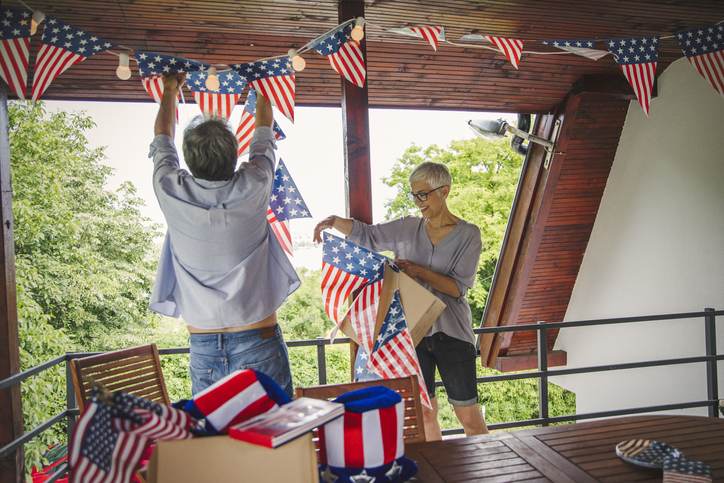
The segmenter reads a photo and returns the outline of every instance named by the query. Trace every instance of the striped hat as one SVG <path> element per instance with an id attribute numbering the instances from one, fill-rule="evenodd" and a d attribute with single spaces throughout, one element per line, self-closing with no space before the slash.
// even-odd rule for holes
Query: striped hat
<path id="1" fill-rule="evenodd" d="M 270 378 L 266 374 L 249 369 L 234 372 L 195 395 L 193 399 L 180 401 L 174 405 L 198 419 L 204 419 L 207 432 L 211 434 L 226 433 L 229 426 L 239 423 L 291 401 L 281 388 Z"/>
<path id="2" fill-rule="evenodd" d="M 389 482 L 399 482 L 408 480 L 418 471 L 414 461 L 407 459 L 404 455 L 403 424 L 404 420 L 404 403 L 399 394 L 383 386 L 375 386 L 348 392 L 334 400 L 345 405 L 345 415 L 328 423 L 320 429 L 320 476 L 322 481 L 339 483 L 360 481 Z"/>

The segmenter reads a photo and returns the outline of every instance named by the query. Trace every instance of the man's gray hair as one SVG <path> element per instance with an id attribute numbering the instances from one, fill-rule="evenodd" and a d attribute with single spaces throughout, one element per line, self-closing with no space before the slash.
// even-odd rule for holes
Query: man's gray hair
<path id="1" fill-rule="evenodd" d="M 426 182 L 434 189 L 445 185 L 450 186 L 452 183 L 452 178 L 447 167 L 443 164 L 432 162 L 423 162 L 413 170 L 409 177 L 410 185 L 414 182 Z"/>
<path id="2" fill-rule="evenodd" d="M 238 144 L 235 136 L 225 121 L 218 118 L 205 119 L 201 116 L 196 116 L 184 131 L 183 145 L 182 145 L 185 161 L 192 175 L 197 178 L 214 181 L 231 179 L 235 169 L 237 158 L 237 148 Z"/>

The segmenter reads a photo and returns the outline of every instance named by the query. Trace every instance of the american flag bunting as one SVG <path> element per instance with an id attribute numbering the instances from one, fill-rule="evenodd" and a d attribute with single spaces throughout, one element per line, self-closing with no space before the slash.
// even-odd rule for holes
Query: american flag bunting
<path id="1" fill-rule="evenodd" d="M 269 208 L 267 212 L 267 219 L 278 241 L 286 253 L 292 255 L 293 247 L 291 233 L 289 229 L 289 220 L 300 218 L 309 218 L 312 216 L 295 183 L 288 171 L 284 162 L 280 159 L 275 174 Z"/>
<path id="2" fill-rule="evenodd" d="M 354 22 L 351 22 L 315 42 L 310 46 L 320 54 L 327 57 L 333 69 L 339 74 L 353 84 L 359 87 L 363 87 L 365 82 L 366 74 L 366 69 L 365 60 L 359 43 L 351 38 L 350 34 L 354 26 Z"/>
<path id="3" fill-rule="evenodd" d="M 219 73 L 218 76 L 220 83 L 220 87 L 218 91 L 209 91 L 205 86 L 207 78 L 207 70 L 191 72 L 187 77 L 186 84 L 192 92 L 194 98 L 204 115 L 208 116 L 221 117 L 228 120 L 232 112 L 234 107 L 240 98 L 247 83 L 246 79 L 240 76 L 236 71 L 230 70 Z"/>
<path id="4" fill-rule="evenodd" d="M 30 21 L 32 14 L 30 10 L 18 8 L 5 8 L 0 15 L 0 71 L 0 76 L 19 99 L 25 99 L 27 83 L 27 73 L 29 61 L 30 31 Z"/>
<path id="5" fill-rule="evenodd" d="M 440 42 L 445 40 L 444 26 L 422 25 L 417 25 L 415 26 L 395 28 L 389 29 L 390 31 L 401 35 L 405 35 L 423 39 L 427 41 L 436 52 Z"/>
<path id="6" fill-rule="evenodd" d="M 275 58 L 243 64 L 235 64 L 231 67 L 248 80 L 251 87 L 257 90 L 266 97 L 288 118 L 293 122 L 294 118 L 295 92 L 295 75 L 288 56 L 283 56 Z"/>
<path id="7" fill-rule="evenodd" d="M 323 236 L 323 253 L 321 289 L 326 314 L 337 324 L 344 321 L 346 302 L 353 292 L 367 284 L 383 278 L 385 257 L 375 253 L 349 241 L 325 232 Z"/>
<path id="8" fill-rule="evenodd" d="M 162 76 L 165 74 L 174 74 L 198 71 L 207 67 L 200 62 L 188 59 L 151 52 L 142 51 L 138 51 L 133 55 L 137 61 L 143 87 L 156 103 L 160 103 L 162 98 L 164 89 Z M 183 100 L 183 94 L 179 89 L 179 99 Z M 176 109 L 176 117 L 178 122 L 178 109 Z"/>
<path id="9" fill-rule="evenodd" d="M 651 99 L 655 78 L 658 55 L 658 38 L 654 37 L 611 39 L 608 43 L 608 49 L 620 66 L 624 75 L 632 87 L 645 114 L 649 116 Z"/>
<path id="10" fill-rule="evenodd" d="M 44 28 L 41 40 L 42 44 L 35 60 L 33 84 L 32 89 L 32 100 L 36 101 L 40 98 L 54 80 L 72 65 L 79 63 L 91 56 L 102 52 L 112 47 L 111 43 L 101 38 L 67 24 L 53 17 L 46 17 L 44 24 Z"/>
<path id="11" fill-rule="evenodd" d="M 485 38 L 488 42 L 493 43 L 505 56 L 508 59 L 515 69 L 518 69 L 519 62 L 522 54 L 524 44 L 522 40 L 518 39 L 485 35 Z"/>
<path id="12" fill-rule="evenodd" d="M 249 89 L 244 109 L 238 126 L 236 132 L 236 136 L 238 144 L 237 156 L 241 156 L 248 151 L 253 135 L 255 127 L 256 99 L 256 91 L 253 89 Z M 273 121 L 273 131 L 276 140 L 283 140 L 286 136 L 276 121 Z"/>
<path id="13" fill-rule="evenodd" d="M 542 41 L 543 45 L 547 45 L 596 61 L 610 53 L 607 51 L 594 48 L 595 44 L 595 40 L 583 39 L 557 39 L 555 40 L 548 40 Z"/>
<path id="14" fill-rule="evenodd" d="M 421 400 L 426 407 L 431 408 L 431 402 L 427 392 L 425 383 L 416 353 L 415 347 L 408 327 L 400 298 L 399 291 L 395 290 L 392 300 L 369 358 L 369 364 L 379 376 L 385 379 L 413 376 L 418 376 Z"/>
<path id="15" fill-rule="evenodd" d="M 370 353 L 374 344 L 374 333 L 380 297 L 382 289 L 383 281 L 382 279 L 369 283 L 362 288 L 351 305 L 348 315 L 351 325 L 357 336 L 361 347 L 365 349 L 366 353 Z"/>
<path id="16" fill-rule="evenodd" d="M 94 398 L 86 408 L 77 423 L 72 436 L 69 450 L 70 482 L 119 483 L 130 482 L 147 445 L 155 440 L 186 439 L 191 438 L 191 430 L 197 423 L 183 411 L 148 401 L 125 393 L 115 392 L 107 403 Z"/>
<path id="17" fill-rule="evenodd" d="M 677 32 L 676 35 L 683 53 L 697 71 L 720 95 L 724 95 L 724 25 L 711 26 Z"/>

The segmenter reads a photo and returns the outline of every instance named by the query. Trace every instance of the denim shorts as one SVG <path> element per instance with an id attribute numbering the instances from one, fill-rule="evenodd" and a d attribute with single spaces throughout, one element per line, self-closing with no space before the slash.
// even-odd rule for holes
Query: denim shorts
<path id="1" fill-rule="evenodd" d="M 475 346 L 469 342 L 452 337 L 441 332 L 437 332 L 431 336 L 424 337 L 417 347 L 416 351 L 429 396 L 435 398 L 435 369 L 438 369 L 450 403 L 455 406 L 468 406 L 476 404 L 478 400 L 476 376 L 476 364 L 477 352 Z"/>
<path id="2" fill-rule="evenodd" d="M 233 372 L 242 369 L 254 369 L 271 377 L 285 392 L 289 397 L 293 397 L 292 381 L 287 349 L 279 325 L 272 328 L 264 328 L 232 333 L 190 334 L 190 371 L 192 383 L 192 393 L 196 394 L 212 384 Z"/>

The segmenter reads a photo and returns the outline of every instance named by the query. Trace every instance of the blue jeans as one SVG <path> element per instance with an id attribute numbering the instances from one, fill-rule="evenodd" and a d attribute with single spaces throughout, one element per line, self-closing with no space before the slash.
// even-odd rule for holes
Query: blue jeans
<path id="1" fill-rule="evenodd" d="M 269 376 L 292 398 L 293 394 L 292 382 L 287 349 L 279 325 L 273 327 L 230 333 L 190 334 L 190 371 L 192 383 L 192 394 L 196 394 L 212 384 L 233 372 L 242 369 L 253 369 Z"/>

